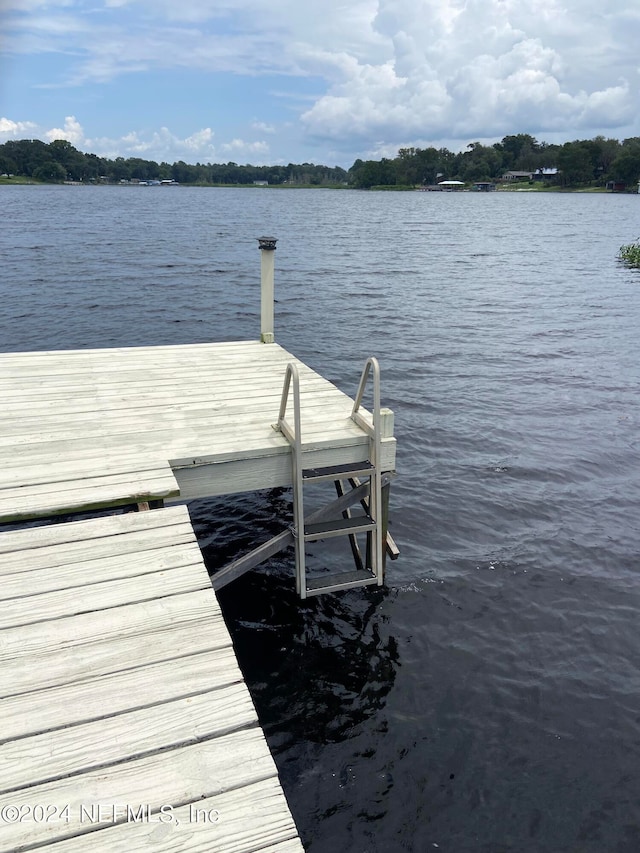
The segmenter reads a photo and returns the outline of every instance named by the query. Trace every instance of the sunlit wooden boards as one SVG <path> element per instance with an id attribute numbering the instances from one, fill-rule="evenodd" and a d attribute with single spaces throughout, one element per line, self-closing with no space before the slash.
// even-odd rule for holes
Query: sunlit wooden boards
<path id="1" fill-rule="evenodd" d="M 308 454 L 308 467 L 357 462 L 368 457 L 367 435 L 351 421 L 352 399 L 280 346 L 249 341 L 173 346 L 0 354 L 0 522 L 140 500 L 166 499 L 203 497 L 287 485 L 291 482 L 290 447 L 275 428 L 287 363 L 295 362 L 300 373 L 303 442 Z M 383 441 L 382 466 L 385 471 L 395 468 L 395 440 L 390 436 Z M 362 365 L 354 365 L 354 393 Z"/>
<path id="2" fill-rule="evenodd" d="M 80 851 L 270 851 L 303 851 L 234 651 L 184 506 L 8 532 L 0 535 L 0 852 L 45 848 L 65 853 Z"/>

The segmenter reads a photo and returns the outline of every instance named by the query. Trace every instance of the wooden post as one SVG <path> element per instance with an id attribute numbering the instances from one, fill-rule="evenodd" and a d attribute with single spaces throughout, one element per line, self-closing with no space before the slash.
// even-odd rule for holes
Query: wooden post
<path id="1" fill-rule="evenodd" d="M 381 438 L 389 438 L 393 436 L 394 432 L 394 411 L 388 408 L 380 408 L 380 430 Z"/>
<path id="2" fill-rule="evenodd" d="M 387 554 L 394 561 L 399 555 L 399 551 L 395 543 L 388 530 L 389 516 L 390 488 L 390 479 L 388 482 L 382 486 L 381 503 L 381 518 L 383 542 L 384 543 L 382 561 L 383 559 L 383 571 L 386 571 L 386 562 Z M 381 426 L 380 427 L 382 438 L 392 437 L 394 433 L 394 414 L 392 410 L 387 408 L 381 408 L 380 413 Z"/>
<path id="3" fill-rule="evenodd" d="M 274 333 L 274 252 L 276 248 L 276 238 L 270 237 L 262 237 L 258 239 L 261 254 L 261 335 L 260 339 L 262 343 L 274 343 Z"/>

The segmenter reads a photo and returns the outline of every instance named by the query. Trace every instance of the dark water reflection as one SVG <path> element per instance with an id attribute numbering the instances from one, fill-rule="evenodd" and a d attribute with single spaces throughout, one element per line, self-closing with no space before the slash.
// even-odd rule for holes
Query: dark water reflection
<path id="1" fill-rule="evenodd" d="M 269 571 L 251 572 L 218 593 L 223 609 L 257 705 L 262 708 L 261 721 L 267 734 L 273 734 L 278 751 L 304 739 L 320 744 L 346 740 L 352 731 L 384 706 L 384 699 L 393 685 L 398 659 L 397 641 L 389 631 L 388 620 L 381 612 L 388 589 L 369 590 L 367 595 L 322 596 L 300 603 L 292 583 L 294 556 L 292 547 L 269 562 Z M 293 513 L 289 490 L 272 490 L 250 498 L 238 497 L 232 500 L 194 502 L 190 509 L 207 565 L 212 573 L 255 545 L 277 534 Z M 211 519 L 215 519 L 216 533 L 210 532 Z M 260 643 L 255 643 L 255 630 L 260 631 Z"/>
<path id="2" fill-rule="evenodd" d="M 382 364 L 383 402 L 395 410 L 399 475 L 392 488 L 392 531 L 403 553 L 390 567 L 386 589 L 353 591 L 299 603 L 294 596 L 292 554 L 285 552 L 221 593 L 224 612 L 304 843 L 315 853 L 371 853 L 436 850 L 463 853 L 636 853 L 640 848 L 640 634 L 638 630 L 640 545 L 640 405 L 637 343 L 640 324 L 640 276 L 616 262 L 618 246 L 637 237 L 640 196 L 519 194 L 376 194 L 322 191 L 0 188 L 4 216 L 0 239 L 0 348 L 23 350 L 256 338 L 258 331 L 259 234 L 280 237 L 276 256 L 277 340 L 353 395 L 364 359 L 374 353 Z M 190 510 L 211 571 L 280 531 L 291 497 L 282 491 L 220 501 L 195 501 Z M 345 561 L 337 549 L 311 555 L 335 570 Z"/>

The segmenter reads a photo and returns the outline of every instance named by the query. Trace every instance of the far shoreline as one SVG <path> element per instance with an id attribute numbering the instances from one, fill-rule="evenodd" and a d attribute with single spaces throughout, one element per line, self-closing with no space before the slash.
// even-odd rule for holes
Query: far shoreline
<path id="1" fill-rule="evenodd" d="M 300 183 L 274 184 L 264 185 L 229 183 L 198 183 L 176 183 L 170 186 L 171 189 L 188 188 L 202 188 L 270 190 L 349 190 L 359 192 L 426 192 L 430 194 L 445 193 L 449 195 L 453 193 L 468 193 L 479 194 L 470 184 L 454 191 L 442 190 L 427 190 L 421 185 L 382 185 L 365 188 L 350 187 L 344 184 L 331 184 L 319 185 Z M 604 186 L 592 187 L 567 187 L 543 185 L 536 186 L 523 181 L 523 183 L 504 185 L 497 184 L 493 192 L 506 193 L 602 194 L 623 196 L 640 194 L 637 189 L 611 190 Z M 0 175 L 0 186 L 28 186 L 49 187 L 56 186 L 131 189 L 146 185 L 134 183 L 63 181 L 39 181 L 29 177 L 13 176 L 9 178 Z"/>

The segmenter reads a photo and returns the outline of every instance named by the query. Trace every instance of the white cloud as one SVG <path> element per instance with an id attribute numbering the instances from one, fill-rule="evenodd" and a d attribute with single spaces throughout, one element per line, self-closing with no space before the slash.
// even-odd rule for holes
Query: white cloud
<path id="1" fill-rule="evenodd" d="M 38 127 L 35 123 L 27 121 L 14 121 L 4 117 L 0 117 L 0 143 L 11 140 L 22 139 L 31 135 Z"/>
<path id="2" fill-rule="evenodd" d="M 508 133 L 527 132 L 545 140 L 545 133 L 564 134 L 564 139 L 620 129 L 620 136 L 640 135 L 637 45 L 640 41 L 640 9 L 636 0 L 571 0 L 325 0 L 313 3 L 287 0 L 95 0 L 3 0 L 7 18 L 4 37 L 8 52 L 56 59 L 55 72 L 40 79 L 40 86 L 72 87 L 95 100 L 97 90 L 114 86 L 129 74 L 140 80 L 154 72 L 184 71 L 249 78 L 280 76 L 268 96 L 275 108 L 287 102 L 293 124 L 292 132 L 282 133 L 282 119 L 272 120 L 266 99 L 262 120 L 255 119 L 255 103 L 247 104 L 247 113 L 228 133 L 232 141 L 207 138 L 206 128 L 191 136 L 177 129 L 179 109 L 169 101 L 163 129 L 103 141 L 106 149 L 119 144 L 124 157 L 128 151 L 182 152 L 182 159 L 211 158 L 231 152 L 240 157 L 266 157 L 280 143 L 279 157 L 291 160 L 290 139 L 303 135 L 308 146 L 349 152 L 390 151 L 406 145 L 458 140 L 462 148 L 472 139 L 498 139 Z M 202 123 L 211 123 L 208 104 L 199 104 Z M 253 132 L 270 138 L 270 147 L 263 141 L 247 141 Z M 137 117 L 132 110 L 127 126 L 134 127 Z"/>
<path id="3" fill-rule="evenodd" d="M 227 143 L 223 143 L 219 148 L 220 152 L 226 154 L 242 155 L 242 157 L 254 156 L 254 160 L 252 162 L 256 165 L 260 164 L 255 160 L 255 154 L 262 158 L 269 153 L 269 147 L 266 142 L 261 141 L 257 142 L 250 142 L 240 139 L 234 139 Z"/>
<path id="4" fill-rule="evenodd" d="M 78 85 L 89 81 L 106 82 L 124 74 L 158 68 L 190 68 L 250 75 L 263 73 L 307 76 L 314 73 L 318 55 L 329 45 L 324 57 L 330 66 L 334 54 L 364 55 L 380 39 L 371 26 L 376 8 L 376 0 L 328 0 L 326 8 L 321 4 L 302 4 L 293 0 L 215 0 L 104 0 L 87 10 L 80 0 L 12 0 L 11 10 L 32 13 L 28 15 L 7 15 L 6 36 L 11 52 L 58 52 L 69 56 L 67 74 L 50 83 Z"/>
<path id="5" fill-rule="evenodd" d="M 91 27 L 78 16 L 70 14 L 49 14 L 45 15 L 31 16 L 28 23 L 28 28 L 31 33 L 44 33 L 52 39 L 59 37 L 63 37 L 67 41 L 72 34 L 82 34 L 90 31 Z"/>
<path id="6" fill-rule="evenodd" d="M 41 9 L 49 9 L 57 7 L 66 8 L 76 5 L 76 0 L 3 0 L 2 5 L 2 12 L 5 13 L 13 11 L 24 13 L 34 12 Z"/>
<path id="7" fill-rule="evenodd" d="M 210 128 L 203 128 L 188 136 L 181 137 L 171 132 L 166 126 L 149 133 L 131 131 L 117 138 L 101 137 L 87 137 L 82 126 L 74 116 L 65 117 L 64 127 L 41 130 L 33 123 L 15 122 L 5 118 L 0 119 L 0 140 L 24 138 L 26 134 L 51 142 L 57 139 L 67 140 L 78 149 L 110 159 L 120 156 L 133 157 L 171 163 L 180 160 L 188 162 L 221 162 L 232 156 L 240 158 L 250 158 L 255 165 L 269 162 L 269 145 L 264 141 L 249 141 L 237 138 L 214 145 L 215 132 Z"/>
<path id="8" fill-rule="evenodd" d="M 122 156 L 126 158 L 133 157 L 171 163 L 183 160 L 190 163 L 201 162 L 225 162 L 230 156 L 249 160 L 256 165 L 271 163 L 269 143 L 261 140 L 252 141 L 236 138 L 216 144 L 214 131 L 210 128 L 203 128 L 185 137 L 178 136 L 165 126 L 152 132 L 131 131 L 118 137 L 88 137 L 76 116 L 66 116 L 63 127 L 44 129 L 31 122 L 17 122 L 4 117 L 0 119 L 0 143 L 13 139 L 36 138 L 49 142 L 62 138 L 80 150 L 110 159 Z"/>
<path id="9" fill-rule="evenodd" d="M 272 134 L 276 132 L 275 126 L 261 121 L 252 121 L 251 128 L 260 132 Z"/>
<path id="10" fill-rule="evenodd" d="M 118 138 L 93 138 L 84 140 L 85 149 L 100 156 L 112 159 L 118 156 L 133 157 L 171 163 L 181 160 L 188 162 L 211 162 L 215 159 L 216 151 L 213 141 L 215 133 L 209 128 L 204 128 L 186 137 L 180 137 L 173 133 L 165 126 L 158 130 L 147 134 L 137 131 L 132 131 Z"/>
<path id="11" fill-rule="evenodd" d="M 464 139 L 565 128 L 571 139 L 579 128 L 615 127 L 637 118 L 637 96 L 621 73 L 611 80 L 610 62 L 631 73 L 635 63 L 633 45 L 620 43 L 613 50 L 607 22 L 592 2 L 573 0 L 418 0 L 379 0 L 376 28 L 388 38 L 389 56 L 384 64 L 342 63 L 343 77 L 300 118 L 311 136 L 337 142 L 354 134 L 360 139 L 382 139 L 400 145 L 412 140 L 446 138 Z M 607 56 L 601 54 L 602 45 L 607 47 Z"/>
<path id="12" fill-rule="evenodd" d="M 80 124 L 74 116 L 67 116 L 65 119 L 64 128 L 54 128 L 45 132 L 44 136 L 50 142 L 58 139 L 62 139 L 67 141 L 75 147 L 84 144 L 84 132 Z"/>

